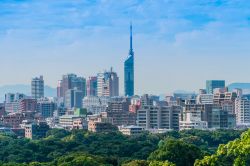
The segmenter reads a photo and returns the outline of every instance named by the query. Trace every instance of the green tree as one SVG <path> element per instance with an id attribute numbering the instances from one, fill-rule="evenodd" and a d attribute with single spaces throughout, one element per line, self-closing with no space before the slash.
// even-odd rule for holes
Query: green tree
<path id="1" fill-rule="evenodd" d="M 166 139 L 160 146 L 157 150 L 150 154 L 149 158 L 148 159 L 152 161 L 156 160 L 159 161 L 165 161 L 167 160 L 171 162 L 176 164 L 178 166 L 192 166 L 194 163 L 196 159 L 200 159 L 202 156 L 202 152 L 199 148 L 194 145 L 185 143 L 185 142 L 178 140 L 170 139 Z"/>
<path id="2" fill-rule="evenodd" d="M 195 166 L 208 166 L 213 165 L 232 166 L 230 165 L 239 166 L 246 166 L 250 165 L 250 130 L 247 131 L 242 134 L 240 139 L 235 139 L 234 141 L 230 141 L 230 142 L 224 145 L 220 145 L 216 153 L 210 156 L 209 156 L 203 157 L 205 158 L 201 160 L 197 160 L 195 163 Z"/>

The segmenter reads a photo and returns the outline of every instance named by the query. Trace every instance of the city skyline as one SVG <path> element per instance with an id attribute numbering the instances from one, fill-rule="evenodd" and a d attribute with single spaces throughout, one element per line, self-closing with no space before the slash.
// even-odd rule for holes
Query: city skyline
<path id="1" fill-rule="evenodd" d="M 170 1 L 128 1 L 118 2 L 110 0 L 97 2 L 83 1 L 72 2 L 66 1 L 55 2 L 47 1 L 40 2 L 34 1 L 5 1 L 0 4 L 1 11 L 0 40 L 1 76 L 0 85 L 5 85 L 19 83 L 29 84 L 31 78 L 37 75 L 44 75 L 45 84 L 55 87 L 62 74 L 75 73 L 86 78 L 113 66 L 121 79 L 120 89 L 123 93 L 123 63 L 127 54 L 129 36 L 128 27 L 131 20 L 134 26 L 134 47 L 136 51 L 135 75 L 136 79 L 135 85 L 136 89 L 135 94 L 151 93 L 156 94 L 168 93 L 178 89 L 194 91 L 205 87 L 204 80 L 217 79 L 226 80 L 227 84 L 234 82 L 250 82 L 250 78 L 240 73 L 249 71 L 248 65 L 249 39 L 250 34 L 249 25 L 249 4 L 244 0 L 236 2 L 228 0 L 222 1 L 204 1 L 200 2 L 196 0 L 186 2 Z"/>

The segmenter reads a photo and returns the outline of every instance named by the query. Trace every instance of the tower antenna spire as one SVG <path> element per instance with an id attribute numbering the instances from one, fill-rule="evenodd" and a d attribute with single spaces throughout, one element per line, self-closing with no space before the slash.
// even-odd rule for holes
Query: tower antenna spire
<path id="1" fill-rule="evenodd" d="M 130 23 L 130 49 L 132 52 L 133 48 L 133 26 L 131 21 Z"/>
<path id="2" fill-rule="evenodd" d="M 132 22 L 130 22 L 130 55 L 133 51 L 133 39 L 132 26 Z"/>

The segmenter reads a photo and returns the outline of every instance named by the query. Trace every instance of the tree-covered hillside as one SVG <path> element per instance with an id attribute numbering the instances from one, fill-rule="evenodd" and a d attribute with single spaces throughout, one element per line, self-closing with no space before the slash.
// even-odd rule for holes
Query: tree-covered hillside
<path id="1" fill-rule="evenodd" d="M 16 138 L 13 136 L 0 135 L 0 165 L 9 166 L 15 165 L 30 166 L 48 165 L 61 166 L 82 166 L 102 165 L 147 166 L 167 165 L 186 166 L 193 165 L 196 159 L 200 159 L 199 162 L 205 156 L 212 155 L 220 144 L 224 144 L 239 137 L 242 131 L 227 130 L 209 131 L 190 130 L 177 132 L 178 131 L 173 131 L 163 134 L 153 134 L 145 133 L 134 136 L 125 136 L 118 132 L 108 133 L 94 133 L 80 130 L 68 131 L 55 129 L 49 131 L 46 138 L 38 140 L 31 140 L 23 138 Z"/>

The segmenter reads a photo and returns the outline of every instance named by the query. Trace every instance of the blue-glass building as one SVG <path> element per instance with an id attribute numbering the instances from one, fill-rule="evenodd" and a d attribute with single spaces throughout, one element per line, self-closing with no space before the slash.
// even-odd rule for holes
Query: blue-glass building
<path id="1" fill-rule="evenodd" d="M 132 23 L 130 26 L 130 47 L 129 54 L 127 58 L 124 63 L 124 84 L 125 96 L 133 96 L 134 94 L 134 53 L 132 43 Z"/>
<path id="2" fill-rule="evenodd" d="M 225 80 L 207 80 L 206 83 L 206 92 L 209 94 L 213 94 L 213 90 L 216 88 L 225 88 Z"/>

